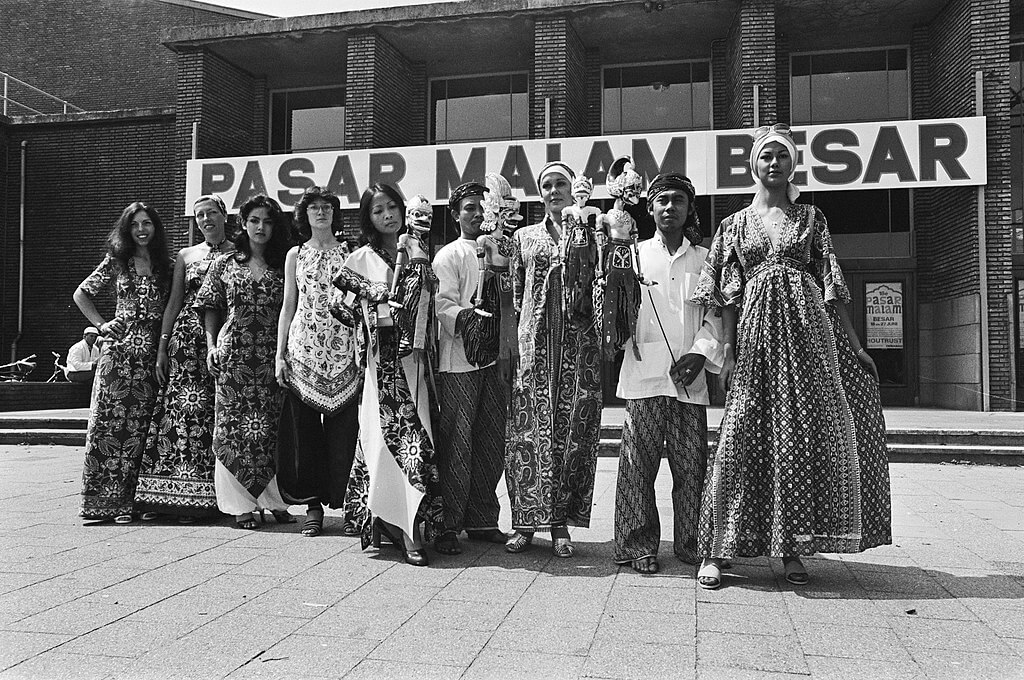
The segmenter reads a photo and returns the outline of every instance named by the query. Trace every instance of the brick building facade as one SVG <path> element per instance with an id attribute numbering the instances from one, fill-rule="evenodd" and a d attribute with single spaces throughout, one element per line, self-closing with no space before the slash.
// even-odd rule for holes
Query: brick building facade
<path id="1" fill-rule="evenodd" d="M 1014 73 L 1011 46 L 1024 42 L 1021 0 L 923 0 L 911 6 L 873 0 L 854 12 L 828 0 L 631 3 L 587 0 L 568 6 L 548 0 L 468 2 L 204 26 L 192 15 L 161 35 L 162 64 L 173 64 L 174 95 L 155 103 L 172 108 L 117 122 L 83 124 L 78 146 L 137 170 L 123 186 L 166 201 L 173 211 L 175 244 L 187 242 L 188 222 L 183 216 L 185 163 L 195 149 L 199 159 L 268 154 L 278 102 L 317 88 L 344 87 L 343 147 L 347 150 L 419 146 L 440 142 L 435 116 L 453 100 L 437 100 L 438 83 L 483 74 L 526 74 L 525 93 L 512 86 L 512 107 L 525 95 L 523 136 L 536 139 L 609 134 L 609 72 L 679 62 L 706 64 L 710 89 L 706 129 L 748 128 L 756 123 L 797 118 L 796 60 L 834 54 L 905 54 L 907 82 L 905 119 L 974 117 L 978 101 L 987 122 L 987 184 L 983 187 L 921 188 L 909 192 L 904 252 L 857 252 L 843 260 L 855 289 L 881 281 L 899 281 L 905 294 L 905 346 L 899 384 L 883 390 L 889 403 L 1000 410 L 1015 408 L 1019 388 L 1016 282 L 1024 277 L 1024 262 L 1014 240 L 1019 224 L 1012 201 L 1014 176 L 1011 107 L 1005 95 Z M 61 299 L 33 321 L 24 339 L 26 352 L 49 348 L 34 344 L 79 320 L 69 308 L 71 289 L 89 267 L 69 256 L 59 277 L 33 293 Z M 70 194 L 105 217 L 76 240 L 96 239 L 114 215 L 116 174 L 103 175 L 106 187 L 95 199 L 78 183 Z M 0 125 L 0 140 L 7 139 L 4 239 L 9 239 L 17 207 L 12 200 L 21 123 Z M 118 131 L 149 135 L 168 167 L 151 168 L 112 141 Z M 717 196 L 707 204 L 713 223 L 745 204 L 749 196 Z M 10 343 L 10 249 L 5 248 L 4 343 Z M 73 123 L 55 122 L 45 131 L 58 139 Z M 32 237 L 44 229 L 45 215 L 32 214 Z M 56 232 L 84 220 L 62 216 Z M 355 233 L 354 215 L 346 215 L 349 236 Z M 40 155 L 36 162 L 60 164 L 58 158 Z M 33 185 L 33 197 L 53 196 Z M 299 108 L 282 110 L 300 121 Z M 65 177 L 55 169 L 38 177 Z"/>

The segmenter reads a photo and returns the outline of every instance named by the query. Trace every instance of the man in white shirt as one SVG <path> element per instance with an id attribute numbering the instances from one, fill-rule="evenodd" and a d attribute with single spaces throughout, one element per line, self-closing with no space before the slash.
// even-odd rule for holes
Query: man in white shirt
<path id="1" fill-rule="evenodd" d="M 98 330 L 90 326 L 83 331 L 83 339 L 72 346 L 68 351 L 65 374 L 69 381 L 80 383 L 90 383 L 93 379 L 96 365 L 101 353 L 101 345 L 97 342 Z"/>
<path id="2" fill-rule="evenodd" d="M 456 187 L 449 200 L 449 208 L 460 227 L 461 237 L 438 250 L 432 267 L 440 282 L 435 299 L 440 342 L 439 377 L 440 435 L 437 448 L 441 489 L 444 502 L 444 529 L 435 541 L 435 549 L 444 555 L 461 553 L 458 536 L 465 529 L 470 539 L 504 544 L 506 537 L 498 528 L 499 504 L 496 491 L 504 466 L 504 438 L 510 386 L 503 380 L 493 359 L 477 366 L 467 358 L 465 339 L 490 345 L 489 338 L 481 338 L 480 324 L 494 333 L 493 346 L 497 348 L 497 321 L 481 324 L 473 304 L 480 274 L 476 239 L 480 234 L 484 215 L 482 201 L 487 188 L 482 183 L 469 182 Z"/>
<path id="3" fill-rule="evenodd" d="M 701 239 L 693 186 L 687 178 L 675 173 L 662 173 L 651 181 L 646 202 L 657 226 L 656 235 L 638 247 L 639 266 L 646 278 L 657 284 L 643 287 L 635 332 L 641 359 L 625 351 L 616 393 L 627 401 L 618 471 L 614 524 L 614 562 L 629 565 L 639 573 L 657 573 L 660 529 L 654 486 L 662 456 L 667 457 L 673 481 L 674 552 L 683 562 L 699 563 L 696 553 L 697 526 L 707 455 L 706 407 L 709 402 L 704 370 L 718 374 L 723 360 L 721 320 L 715 313 L 689 301 L 700 275 L 708 250 L 697 244 Z"/>

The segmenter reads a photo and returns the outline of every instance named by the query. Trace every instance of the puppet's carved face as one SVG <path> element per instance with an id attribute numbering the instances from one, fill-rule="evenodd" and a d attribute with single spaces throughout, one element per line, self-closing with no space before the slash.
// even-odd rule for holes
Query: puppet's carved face
<path id="1" fill-rule="evenodd" d="M 416 196 L 411 200 L 406 212 L 406 226 L 414 233 L 418 236 L 422 237 L 430 232 L 431 228 L 433 213 L 432 208 L 428 200 L 424 197 L 420 196 Z"/>

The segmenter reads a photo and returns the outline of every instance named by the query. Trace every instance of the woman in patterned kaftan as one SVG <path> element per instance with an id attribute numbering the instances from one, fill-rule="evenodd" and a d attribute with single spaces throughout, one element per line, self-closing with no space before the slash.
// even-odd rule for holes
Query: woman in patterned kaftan
<path id="1" fill-rule="evenodd" d="M 571 169 L 557 161 L 546 165 L 537 178 L 546 213 L 545 221 L 518 230 L 513 237 L 515 246 L 511 263 L 519 321 L 520 362 L 513 387 L 506 454 L 506 477 L 512 509 L 512 524 L 515 531 L 506 544 L 507 552 L 525 551 L 537 530 L 551 530 L 554 555 L 569 558 L 574 553 L 567 525 L 589 527 L 594 485 L 602 403 L 600 371 L 600 295 L 596 297 L 591 319 L 573 318 L 566 308 L 562 271 L 568 239 L 562 238 L 562 210 L 572 204 L 571 183 L 575 176 Z"/>
<path id="2" fill-rule="evenodd" d="M 154 519 L 159 512 L 176 515 L 181 524 L 191 524 L 196 518 L 218 515 L 214 485 L 214 457 L 212 451 L 215 385 L 206 365 L 207 348 L 201 313 L 192 306 L 212 262 L 221 254 L 234 247 L 226 238 L 227 211 L 222 199 L 213 195 L 199 197 L 194 206 L 196 223 L 204 238 L 202 243 L 181 249 L 176 257 L 170 299 L 164 314 L 157 358 L 157 377 L 164 389 L 150 429 L 147 455 L 144 460 L 135 499 L 144 520 Z"/>
<path id="3" fill-rule="evenodd" d="M 335 509 L 343 507 L 355 450 L 358 430 L 358 396 L 362 377 L 355 362 L 353 331 L 330 314 L 329 303 L 332 294 L 341 294 L 331 285 L 342 269 L 349 253 L 347 244 L 337 239 L 334 232 L 342 227 L 339 199 L 326 188 L 309 187 L 295 207 L 293 220 L 302 244 L 290 250 L 285 263 L 285 294 L 279 323 L 275 374 L 285 396 L 278 441 L 278 476 L 282 495 L 289 503 L 307 505 L 306 519 L 301 528 L 303 536 L 314 537 L 323 531 L 324 503 Z"/>
<path id="4" fill-rule="evenodd" d="M 133 518 L 136 484 L 159 391 L 155 368 L 161 320 L 170 289 L 171 271 L 164 230 L 158 212 L 140 201 L 126 207 L 109 234 L 107 256 L 74 292 L 74 300 L 82 312 L 109 342 L 97 363 L 86 442 L 81 514 L 85 520 L 113 520 L 120 524 L 130 523 Z M 100 293 L 111 290 L 116 294 L 115 318 L 105 321 L 92 300 Z"/>
<path id="5" fill-rule="evenodd" d="M 334 284 L 349 297 L 333 311 L 348 320 L 358 319 L 358 352 L 365 369 L 359 415 L 359 449 L 349 485 L 346 509 L 360 526 L 364 550 L 371 542 L 378 546 L 381 532 L 403 551 L 405 562 L 420 567 L 429 563 L 423 545 L 443 523 L 439 482 L 431 424 L 429 329 L 434 321 L 432 299 L 438 282 L 418 242 L 406 241 L 408 262 L 399 265 L 399 232 L 405 222 L 406 209 L 400 193 L 389 185 L 375 184 L 362 193 L 359 216 L 364 245 L 352 253 Z M 396 276 L 398 281 L 394 295 L 395 308 L 388 304 L 390 283 Z M 354 299 L 355 311 L 348 303 Z"/>
<path id="6" fill-rule="evenodd" d="M 239 528 L 254 529 L 259 527 L 252 512 L 270 509 L 279 523 L 294 521 L 277 486 L 275 455 L 282 396 L 274 375 L 274 359 L 277 341 L 277 325 L 283 297 L 284 279 L 283 266 L 288 247 L 286 219 L 276 201 L 260 194 L 242 205 L 239 215 L 244 230 L 235 238 L 236 252 L 223 255 L 215 260 L 194 302 L 196 308 L 203 310 L 208 347 L 207 366 L 216 379 L 216 394 L 213 450 L 216 458 L 214 476 L 217 503 L 220 511 L 233 515 Z"/>
<path id="7" fill-rule="evenodd" d="M 717 233 L 692 301 L 722 308 L 727 356 L 721 374 L 728 390 L 718 449 L 710 457 L 702 504 L 698 550 L 706 557 L 697 577 L 701 586 L 710 590 L 721 585 L 721 561 L 734 556 L 782 557 L 786 580 L 796 585 L 806 584 L 809 576 L 799 558 L 819 552 L 852 553 L 891 542 L 890 495 L 884 430 L 875 365 L 855 334 L 846 306 L 850 298 L 824 216 L 815 206 L 793 203 L 799 191 L 790 183 L 795 169 L 796 149 L 788 126 L 774 125 L 756 131 L 749 164 L 760 187 L 751 205 L 725 219 Z"/>

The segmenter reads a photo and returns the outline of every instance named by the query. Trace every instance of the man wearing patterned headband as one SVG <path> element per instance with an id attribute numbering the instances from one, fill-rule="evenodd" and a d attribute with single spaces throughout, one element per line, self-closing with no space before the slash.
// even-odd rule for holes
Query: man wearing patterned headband
<path id="1" fill-rule="evenodd" d="M 704 370 L 717 373 L 722 363 L 721 320 L 706 308 L 687 301 L 698 278 L 708 250 L 700 246 L 700 227 L 694 204 L 695 191 L 687 177 L 674 173 L 658 174 L 649 187 L 647 205 L 656 225 L 656 235 L 638 247 L 639 267 L 655 285 L 643 287 L 635 332 L 642 361 L 630 352 L 625 352 L 616 395 L 627 400 L 616 492 L 614 532 L 614 561 L 629 565 L 639 573 L 657 573 L 660 530 L 654 486 L 662 456 L 667 457 L 673 480 L 674 553 L 685 562 L 696 563 L 697 523 L 707 455 L 706 407 L 709 402 Z"/>
<path id="2" fill-rule="evenodd" d="M 471 181 L 457 187 L 450 196 L 449 207 L 460 228 L 460 237 L 439 250 L 432 264 L 439 281 L 436 305 L 440 328 L 439 401 L 441 411 L 438 462 L 444 506 L 444 530 L 435 541 L 435 549 L 444 555 L 461 553 L 458 536 L 465 528 L 470 539 L 504 543 L 507 537 L 498 529 L 499 504 L 495 490 L 503 470 L 505 428 L 508 390 L 493 361 L 483 366 L 473 365 L 467 358 L 465 342 L 472 334 L 484 332 L 473 324 L 484 317 L 477 316 L 473 304 L 479 276 L 476 239 L 480 234 L 484 216 L 482 205 L 487 186 Z"/>

